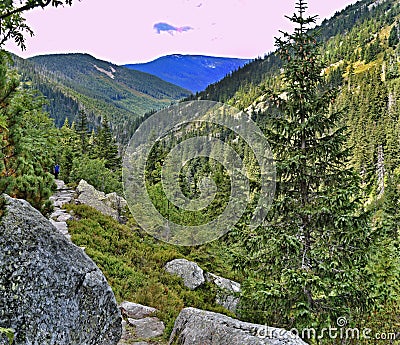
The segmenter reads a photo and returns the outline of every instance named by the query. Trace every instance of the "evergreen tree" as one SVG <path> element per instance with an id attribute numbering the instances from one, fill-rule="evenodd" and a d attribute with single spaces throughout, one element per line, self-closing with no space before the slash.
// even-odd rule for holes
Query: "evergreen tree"
<path id="1" fill-rule="evenodd" d="M 381 51 L 382 53 L 382 46 L 381 48 L 379 37 L 376 39 L 371 43 L 367 45 L 364 51 L 364 55 L 365 63 L 368 63 L 374 60 Z"/>
<path id="2" fill-rule="evenodd" d="M 85 154 L 73 160 L 72 165 L 72 169 L 70 175 L 70 181 L 77 183 L 82 179 L 86 180 L 90 184 L 94 186 L 97 189 L 106 193 L 115 192 L 122 196 L 122 186 L 120 174 L 113 172 L 105 167 L 105 159 L 96 158 L 94 159 L 89 157 L 89 156 Z"/>
<path id="3" fill-rule="evenodd" d="M 399 32 L 397 24 L 397 22 L 392 28 L 390 32 L 390 34 L 388 40 L 389 47 L 393 47 L 394 48 L 398 45 L 399 41 Z"/>
<path id="4" fill-rule="evenodd" d="M 108 117 L 104 117 L 102 121 L 101 126 L 98 131 L 97 136 L 95 136 L 94 145 L 95 145 L 94 152 L 96 158 L 103 158 L 106 162 L 105 167 L 113 171 L 121 170 L 122 161 L 118 151 L 118 147 L 107 118 Z"/>
<path id="5" fill-rule="evenodd" d="M 280 115 L 271 117 L 266 128 L 266 133 L 275 156 L 277 175 L 276 197 L 267 218 L 266 225 L 244 233 L 242 243 L 249 254 L 244 269 L 247 279 L 243 285 L 243 312 L 252 321 L 286 327 L 302 327 L 315 325 L 334 324 L 337 317 L 348 314 L 355 314 L 365 306 L 368 295 L 363 289 L 364 281 L 361 273 L 366 266 L 369 242 L 371 238 L 366 215 L 362 212 L 358 197 L 360 193 L 359 178 L 349 167 L 349 151 L 346 147 L 346 130 L 341 125 L 343 116 L 335 107 L 336 91 L 329 88 L 321 72 L 324 66 L 319 55 L 319 46 L 315 33 L 308 31 L 308 27 L 315 23 L 315 17 L 304 17 L 307 2 L 299 0 L 297 4 L 298 13 L 289 18 L 297 26 L 293 34 L 283 33 L 283 39 L 277 39 L 278 53 L 284 63 L 283 86 L 279 91 L 270 93 L 271 104 L 280 110 Z"/>
<path id="6" fill-rule="evenodd" d="M 48 211 L 50 206 L 48 199 L 52 192 L 51 190 L 54 185 L 54 179 L 50 172 L 54 163 L 52 155 L 55 150 L 55 129 L 47 114 L 42 111 L 44 100 L 30 90 L 23 88 L 15 71 L 8 70 L 6 54 L 1 50 L 0 55 L 0 114 L 1 124 L 0 133 L 1 137 L 0 148 L 0 193 L 5 193 L 17 198 L 22 198 L 28 201 L 36 208 L 43 212 Z"/>
<path id="7" fill-rule="evenodd" d="M 383 220 L 383 224 L 385 231 L 389 238 L 399 240 L 400 232 L 400 214 L 398 211 L 398 207 L 400 203 L 400 168 L 397 168 L 393 173 L 388 179 L 385 194 L 383 206 L 383 211 L 384 215 Z"/>
<path id="8" fill-rule="evenodd" d="M 392 125 L 385 130 L 387 134 L 385 151 L 387 154 L 387 170 L 390 174 L 395 168 L 400 166 L 400 136 L 396 127 L 396 122 L 392 122 L 387 125 Z"/>
<path id="9" fill-rule="evenodd" d="M 57 160 L 61 167 L 60 178 L 66 182 L 70 182 L 70 176 L 74 159 L 81 155 L 81 150 L 80 137 L 76 132 L 74 122 L 70 127 L 69 123 L 68 118 L 66 118 L 64 124 L 59 131 L 59 140 Z"/>
<path id="10" fill-rule="evenodd" d="M 373 311 L 386 314 L 383 319 L 383 325 L 379 328 L 389 327 L 393 327 L 398 321 L 400 310 L 399 299 L 400 301 L 400 244 L 399 240 L 400 232 L 400 215 L 398 211 L 400 200 L 400 169 L 396 169 L 392 174 L 387 177 L 385 189 L 383 196 L 383 202 L 379 210 L 376 210 L 374 217 L 374 225 L 375 231 L 379 233 L 379 242 L 372 246 L 370 263 L 367 267 L 366 272 L 369 283 L 367 289 L 374 298 Z M 374 327 L 378 320 L 374 321 Z M 375 277 L 379 277 L 378 281 Z"/>
<path id="11" fill-rule="evenodd" d="M 83 155 L 84 154 L 88 152 L 89 136 L 89 124 L 87 115 L 85 111 L 84 110 L 80 110 L 76 119 L 75 124 L 75 130 L 78 135 L 80 139 L 80 149 Z"/>

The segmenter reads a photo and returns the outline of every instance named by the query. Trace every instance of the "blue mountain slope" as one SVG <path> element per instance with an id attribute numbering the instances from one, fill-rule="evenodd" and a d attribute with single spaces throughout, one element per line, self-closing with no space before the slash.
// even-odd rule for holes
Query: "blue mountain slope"
<path id="1" fill-rule="evenodd" d="M 196 55 L 182 55 L 177 54 L 161 57 L 151 62 L 136 64 L 129 64 L 124 66 L 134 70 L 153 74 L 166 81 L 184 88 L 195 92 L 204 90 L 208 85 L 217 82 L 229 73 L 234 71 L 251 61 L 247 59 L 228 58 L 220 57 L 215 57 Z"/>

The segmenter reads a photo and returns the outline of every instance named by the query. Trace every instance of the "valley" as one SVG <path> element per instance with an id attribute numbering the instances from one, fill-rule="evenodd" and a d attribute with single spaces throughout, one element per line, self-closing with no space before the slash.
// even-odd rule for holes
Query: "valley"
<path id="1" fill-rule="evenodd" d="M 82 53 L 39 55 L 26 60 L 0 51 L 0 192 L 6 195 L 0 199 L 0 252 L 6 263 L 0 267 L 0 313 L 0 344 L 8 345 L 9 333 L 17 345 L 27 343 L 28 336 L 40 340 L 51 337 L 47 325 L 63 344 L 79 345 L 67 337 L 113 339 L 110 344 L 116 345 L 124 322 L 124 341 L 144 344 L 195 345 L 292 344 L 329 345 L 381 344 L 376 335 L 384 335 L 389 345 L 400 342 L 400 1 L 396 0 L 359 0 L 315 27 L 316 18 L 307 16 L 309 3 L 299 0 L 288 19 L 295 29 L 275 39 L 276 50 L 254 60 L 171 53 L 147 63 L 120 66 Z M 54 297 L 36 272 L 26 288 L 21 274 L 30 269 L 68 277 L 68 315 L 74 316 L 70 323 L 82 330 L 74 334 L 67 321 L 58 325 L 39 319 L 44 310 L 32 310 L 24 296 L 32 296 L 43 309 L 50 297 L 64 304 L 64 292 L 54 286 Z M 159 39 L 179 41 L 196 28 L 178 31 L 182 26 L 171 26 L 170 32 L 153 33 Z M 152 321 L 162 328 L 152 337 L 141 336 L 136 325 Z M 136 319 L 120 306 L 138 303 L 147 314 Z M 68 265 L 68 275 L 53 262 L 63 262 L 65 256 L 82 258 Z M 32 316 L 35 332 L 29 332 L 26 321 L 18 315 L 20 309 Z M 63 204 L 51 205 L 58 192 L 69 197 Z M 46 221 L 58 222 L 67 240 Z M 332 328 L 343 333 L 336 337 L 322 331 Z M 76 317 L 79 304 L 83 300 L 82 320 Z M 61 169 L 55 182 L 54 173 L 56 163 Z M 99 302 L 91 295 L 98 289 Z M 35 263 L 28 269 L 23 260 Z M 199 12 L 206 5 L 195 4 Z M 87 278 L 93 271 L 97 279 Z M 300 336 L 288 340 L 288 334 Z"/>

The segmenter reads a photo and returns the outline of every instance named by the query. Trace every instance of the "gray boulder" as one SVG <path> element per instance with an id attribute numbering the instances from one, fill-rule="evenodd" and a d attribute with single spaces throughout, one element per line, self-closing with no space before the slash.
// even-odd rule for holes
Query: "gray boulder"
<path id="1" fill-rule="evenodd" d="M 193 290 L 204 284 L 205 281 L 210 282 L 216 286 L 218 290 L 216 297 L 215 303 L 235 313 L 239 302 L 239 298 L 238 296 L 241 290 L 240 284 L 236 282 L 219 276 L 212 273 L 204 272 L 196 263 L 183 259 L 176 259 L 167 263 L 165 267 L 167 272 L 180 276 L 183 280 L 185 286 Z"/>
<path id="2" fill-rule="evenodd" d="M 183 280 L 185 286 L 192 290 L 193 290 L 205 283 L 205 279 L 204 276 L 203 271 L 196 263 L 189 261 L 185 259 L 174 259 L 166 264 L 165 268 L 167 272 L 180 276 Z"/>
<path id="3" fill-rule="evenodd" d="M 139 304 L 127 301 L 123 301 L 120 306 L 121 310 L 125 315 L 126 317 L 134 319 L 141 319 L 149 316 L 153 314 L 157 311 L 157 309 Z"/>
<path id="4" fill-rule="evenodd" d="M 169 342 L 170 345 L 249 345 L 307 345 L 305 342 L 291 333 L 282 329 L 268 327 L 260 325 L 243 322 L 220 314 L 193 308 L 184 308 L 181 312 L 175 322 L 174 327 Z"/>
<path id="5" fill-rule="evenodd" d="M 165 329 L 164 323 L 155 317 L 148 317 L 141 319 L 132 319 L 128 318 L 128 324 L 134 327 L 134 332 L 137 338 L 149 339 L 157 337 L 162 336 Z"/>
<path id="6" fill-rule="evenodd" d="M 97 190 L 91 185 L 84 180 L 81 180 L 76 189 L 76 191 L 78 194 L 77 201 L 82 204 L 85 204 L 92 207 L 96 209 L 103 214 L 111 216 L 117 220 L 120 220 L 121 215 L 127 206 L 126 200 L 115 193 L 106 194 Z"/>
<path id="7" fill-rule="evenodd" d="M 236 312 L 237 306 L 240 300 L 238 296 L 241 291 L 241 285 L 236 282 L 219 276 L 212 273 L 205 273 L 205 278 L 207 282 L 211 282 L 217 286 L 218 290 L 216 298 L 216 304 L 220 305 L 234 313 Z"/>
<path id="8" fill-rule="evenodd" d="M 121 316 L 114 295 L 103 274 L 90 258 L 78 247 L 73 244 L 54 228 L 51 223 L 25 201 L 13 199 L 5 195 L 6 209 L 0 223 L 0 327 L 15 329 L 15 345 L 116 345 L 121 336 Z M 1 339 L 0 344 L 5 344 Z"/>
<path id="9" fill-rule="evenodd" d="M 165 328 L 164 323 L 155 317 L 149 317 L 158 311 L 157 309 L 139 304 L 125 301 L 120 306 L 122 315 L 125 319 L 122 323 L 123 333 L 120 341 L 118 345 L 139 344 L 137 345 L 143 344 L 145 345 L 149 343 L 141 341 L 143 339 L 150 339 L 159 337 L 163 335 Z"/>

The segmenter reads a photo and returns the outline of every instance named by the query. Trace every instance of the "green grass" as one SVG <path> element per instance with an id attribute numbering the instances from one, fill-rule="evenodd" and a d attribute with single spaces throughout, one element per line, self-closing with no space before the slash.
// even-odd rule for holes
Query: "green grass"
<path id="1" fill-rule="evenodd" d="M 209 283 L 193 291 L 185 287 L 179 277 L 171 275 L 164 270 L 165 263 L 177 258 L 185 258 L 197 262 L 202 268 L 229 278 L 237 278 L 230 268 L 230 263 L 225 244 L 216 242 L 205 246 L 195 248 L 179 247 L 160 242 L 141 231 L 131 219 L 126 225 L 121 225 L 112 218 L 104 215 L 86 205 L 67 205 L 67 209 L 73 212 L 75 220 L 69 222 L 69 231 L 75 244 L 84 247 L 86 252 L 100 268 L 106 277 L 119 303 L 125 300 L 150 306 L 158 309 L 157 315 L 165 324 L 166 328 L 165 337 L 169 336 L 176 318 L 182 308 L 189 306 L 222 313 L 232 316 L 227 310 L 214 304 L 216 293 L 215 288 Z"/>

